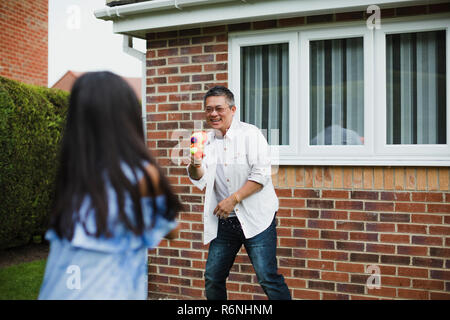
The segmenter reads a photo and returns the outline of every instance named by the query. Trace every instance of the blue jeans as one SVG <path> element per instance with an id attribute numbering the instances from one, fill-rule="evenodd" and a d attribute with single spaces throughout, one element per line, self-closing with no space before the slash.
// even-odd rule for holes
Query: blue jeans
<path id="1" fill-rule="evenodd" d="M 209 300 L 227 300 L 226 279 L 234 262 L 236 256 L 242 245 L 244 245 L 256 273 L 258 281 L 269 299 L 274 300 L 291 300 L 291 295 L 282 275 L 277 272 L 276 246 L 277 240 L 275 218 L 267 229 L 252 238 L 245 239 L 240 223 L 236 217 L 219 220 L 218 235 L 210 244 L 205 274 L 205 284 L 206 298 Z"/>

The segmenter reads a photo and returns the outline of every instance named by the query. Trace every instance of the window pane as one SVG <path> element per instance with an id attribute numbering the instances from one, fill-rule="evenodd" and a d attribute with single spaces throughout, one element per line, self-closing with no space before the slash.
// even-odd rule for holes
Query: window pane
<path id="1" fill-rule="evenodd" d="M 310 45 L 310 145 L 362 145 L 364 140 L 364 68 L 363 45 L 363 37 L 357 38 L 311 41 Z"/>
<path id="2" fill-rule="evenodd" d="M 433 31 L 431 32 L 408 33 L 387 35 L 386 40 L 386 82 L 387 90 L 386 95 L 387 101 L 387 144 L 446 144 L 446 52 L 445 31 Z"/>
<path id="3" fill-rule="evenodd" d="M 289 48 L 287 43 L 277 44 L 241 47 L 241 85 L 240 118 L 244 121 L 255 125 L 263 131 L 270 145 L 285 145 L 289 144 Z"/>

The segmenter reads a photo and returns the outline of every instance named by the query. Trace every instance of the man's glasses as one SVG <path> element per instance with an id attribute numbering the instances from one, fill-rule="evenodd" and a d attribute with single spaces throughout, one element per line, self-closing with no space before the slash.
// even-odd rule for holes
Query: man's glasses
<path id="1" fill-rule="evenodd" d="M 214 112 L 214 110 L 219 114 L 223 114 L 226 110 L 226 108 L 224 107 L 218 107 L 214 108 L 212 107 L 207 107 L 205 110 L 206 113 L 209 114 L 210 114 Z"/>

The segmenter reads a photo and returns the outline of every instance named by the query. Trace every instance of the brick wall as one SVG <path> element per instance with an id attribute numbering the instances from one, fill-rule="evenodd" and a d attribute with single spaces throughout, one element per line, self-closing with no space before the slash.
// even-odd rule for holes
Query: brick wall
<path id="1" fill-rule="evenodd" d="M 0 2 L 0 75 L 9 78 L 36 85 L 47 86 L 48 82 L 48 0 L 9 0 Z"/>
<path id="2" fill-rule="evenodd" d="M 280 208 L 277 218 L 279 271 L 284 275 L 294 299 L 450 299 L 450 168 L 372 167 L 282 166 L 272 178 L 280 201 Z M 216 84 L 228 85 L 228 32 L 243 30 L 285 27 L 326 21 L 330 22 L 365 18 L 365 13 L 355 12 L 276 20 L 147 34 L 147 113 L 148 145 L 169 177 L 185 206 L 179 217 L 181 227 L 180 238 L 170 241 L 164 240 L 158 248 L 149 252 L 149 296 L 194 299 L 204 299 L 204 272 L 208 247 L 202 244 L 202 217 L 204 194 L 195 188 L 187 178 L 184 165 L 177 165 L 170 160 L 172 150 L 178 148 L 179 138 L 192 131 L 196 122 L 203 123 L 202 98 L 207 89 Z M 230 299 L 266 299 L 243 248 L 237 257 L 227 284 Z M 401 16 L 408 12 L 414 14 L 427 14 L 450 9 L 448 4 L 384 10 L 386 16 Z M 370 274 L 365 272 L 369 265 L 379 266 L 381 274 L 381 289 L 371 289 L 365 285 Z"/>

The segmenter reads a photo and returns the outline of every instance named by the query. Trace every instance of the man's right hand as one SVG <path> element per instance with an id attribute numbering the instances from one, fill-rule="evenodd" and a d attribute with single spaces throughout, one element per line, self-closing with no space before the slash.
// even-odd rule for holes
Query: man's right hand
<path id="1" fill-rule="evenodd" d="M 202 158 L 197 157 L 193 154 L 191 154 L 190 165 L 194 166 L 196 168 L 200 168 L 202 164 Z"/>
<path id="2" fill-rule="evenodd" d="M 192 179 L 197 180 L 201 179 L 204 173 L 202 167 L 201 169 L 202 163 L 202 158 L 195 157 L 192 153 L 191 156 L 190 161 L 189 168 L 188 166 L 189 175 Z"/>

